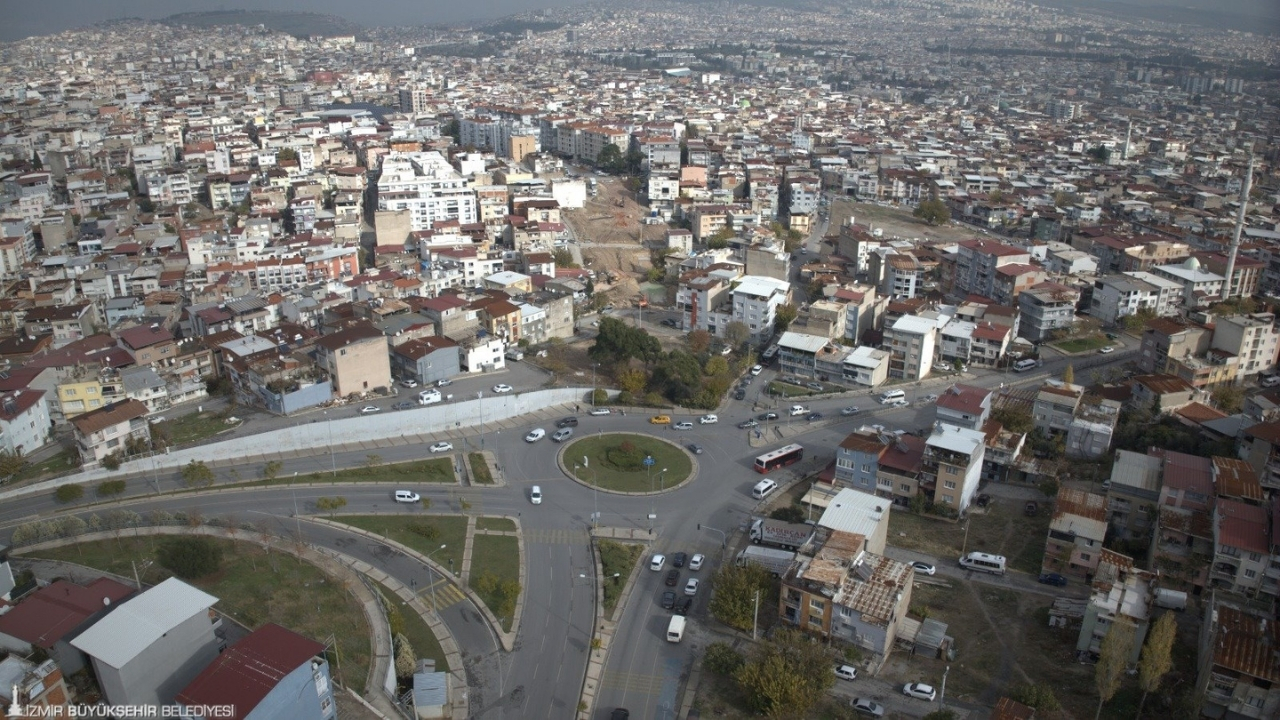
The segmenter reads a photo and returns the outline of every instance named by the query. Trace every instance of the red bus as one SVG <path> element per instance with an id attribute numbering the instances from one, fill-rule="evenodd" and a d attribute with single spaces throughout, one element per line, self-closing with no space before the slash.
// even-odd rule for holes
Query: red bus
<path id="1" fill-rule="evenodd" d="M 754 467 L 757 472 L 764 474 L 778 468 L 792 464 L 802 459 L 803 455 L 803 446 L 796 444 L 791 444 L 759 456 L 755 460 Z"/>

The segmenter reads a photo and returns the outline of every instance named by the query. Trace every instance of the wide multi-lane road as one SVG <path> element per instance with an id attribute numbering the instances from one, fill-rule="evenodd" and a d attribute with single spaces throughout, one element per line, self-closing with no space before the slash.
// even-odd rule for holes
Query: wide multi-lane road
<path id="1" fill-rule="evenodd" d="M 592 513 L 598 510 L 602 526 L 647 529 L 654 512 L 652 552 L 704 552 L 709 561 L 698 574 L 706 581 L 726 559 L 717 530 L 732 535 L 755 507 L 748 491 L 759 478 L 750 463 L 764 448 L 752 448 L 737 423 L 762 411 L 770 399 L 758 397 L 772 373 L 766 370 L 743 401 L 728 400 L 719 412 L 720 422 L 684 431 L 649 425 L 645 415 L 591 417 L 581 413 L 578 434 L 600 431 L 652 432 L 684 444 L 695 442 L 703 447 L 698 474 L 691 482 L 654 498 L 597 493 L 564 477 L 555 461 L 559 446 L 546 440 L 530 445 L 522 437 L 533 427 L 552 428 L 557 410 L 485 426 L 484 447 L 494 452 L 507 480 L 507 487 L 487 488 L 423 485 L 412 488 L 432 500 L 432 509 L 456 508 L 460 497 L 467 499 L 473 513 L 517 515 L 524 531 L 526 573 L 521 624 L 512 653 L 500 653 L 497 638 L 473 605 L 420 564 L 375 541 L 334 528 L 293 520 L 295 506 L 302 515 L 314 513 L 317 497 L 339 494 L 347 499 L 346 513 L 404 512 L 406 507 L 393 503 L 390 488 L 355 484 L 314 487 L 229 488 L 197 495 L 132 495 L 120 500 L 134 511 L 198 509 L 204 517 L 233 517 L 242 522 L 268 521 L 288 536 L 299 530 L 307 542 L 339 551 L 375 565 L 407 585 L 415 583 L 423 597 L 435 579 L 442 619 L 459 643 L 466 667 L 473 717 L 565 719 L 574 715 L 585 675 L 595 615 L 595 581 L 588 534 Z M 669 614 L 658 607 L 663 574 L 642 569 L 613 639 L 597 699 L 596 717 L 606 717 L 614 707 L 628 707 L 635 717 L 674 719 L 699 637 L 710 587 L 704 584 L 695 600 L 687 641 L 674 645 L 663 640 Z M 824 420 L 811 424 L 780 412 L 789 440 L 806 445 L 806 463 L 794 470 L 809 470 L 830 460 L 838 443 L 858 425 L 876 423 L 909 431 L 927 426 L 934 418 L 932 405 L 915 402 L 907 408 L 884 409 L 865 391 L 806 401 L 808 407 L 824 414 Z M 46 495 L 8 499 L 0 509 L 0 538 L 7 539 L 14 526 L 25 519 L 68 512 Z M 321 449 L 316 455 L 285 460 L 282 477 L 364 464 L 365 450 L 330 456 Z M 1061 372 L 1068 359 L 1047 359 L 1044 367 L 1026 375 L 983 373 L 961 379 L 973 385 L 1030 384 Z M 378 450 L 384 462 L 406 461 L 427 455 L 423 445 L 397 445 Z M 1132 359 L 1133 351 L 1124 347 L 1113 354 L 1073 360 L 1078 371 L 1084 364 L 1104 369 Z M 130 483 L 133 491 L 179 488 L 177 472 L 161 472 L 144 483 Z M 943 390 L 955 378 L 930 380 L 908 391 L 910 400 Z M 479 428 L 451 433 L 459 452 L 478 441 Z M 541 505 L 529 504 L 528 493 L 533 484 L 541 485 L 545 497 Z M 863 409 L 856 417 L 841 417 L 838 410 L 853 404 Z M 259 468 L 246 464 L 240 475 L 252 477 Z"/>

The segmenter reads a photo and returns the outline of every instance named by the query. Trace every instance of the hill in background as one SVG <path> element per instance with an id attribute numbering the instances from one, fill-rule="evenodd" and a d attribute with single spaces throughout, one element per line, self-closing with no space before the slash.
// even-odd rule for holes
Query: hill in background
<path id="1" fill-rule="evenodd" d="M 304 12 L 283 12 L 252 10 L 226 10 L 218 11 L 179 13 L 167 17 L 160 21 L 170 25 L 184 25 L 190 27 L 210 27 L 232 25 L 251 27 L 261 25 L 270 30 L 286 33 L 298 38 L 317 36 L 331 37 L 353 35 L 361 39 L 364 35 L 364 29 L 350 20 L 334 15 Z"/>

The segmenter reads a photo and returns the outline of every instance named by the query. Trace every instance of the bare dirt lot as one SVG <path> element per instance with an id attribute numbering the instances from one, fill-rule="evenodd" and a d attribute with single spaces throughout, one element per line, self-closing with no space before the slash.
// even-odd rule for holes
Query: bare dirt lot
<path id="1" fill-rule="evenodd" d="M 893 237 L 909 239 L 960 241 L 980 237 L 981 233 L 954 222 L 944 226 L 930 226 L 912 215 L 912 207 L 887 207 L 871 203 L 862 203 L 841 199 L 832 204 L 830 232 L 836 233 L 847 217 L 852 216 L 857 224 L 882 228 L 886 239 Z"/>

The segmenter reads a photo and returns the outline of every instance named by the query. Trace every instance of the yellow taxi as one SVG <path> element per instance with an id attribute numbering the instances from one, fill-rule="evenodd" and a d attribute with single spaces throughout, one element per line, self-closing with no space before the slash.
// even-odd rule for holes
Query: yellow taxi
<path id="1" fill-rule="evenodd" d="M 670 416 L 666 415 L 655 415 L 650 418 L 649 421 L 652 424 L 659 425 L 670 424 L 671 420 Z"/>

